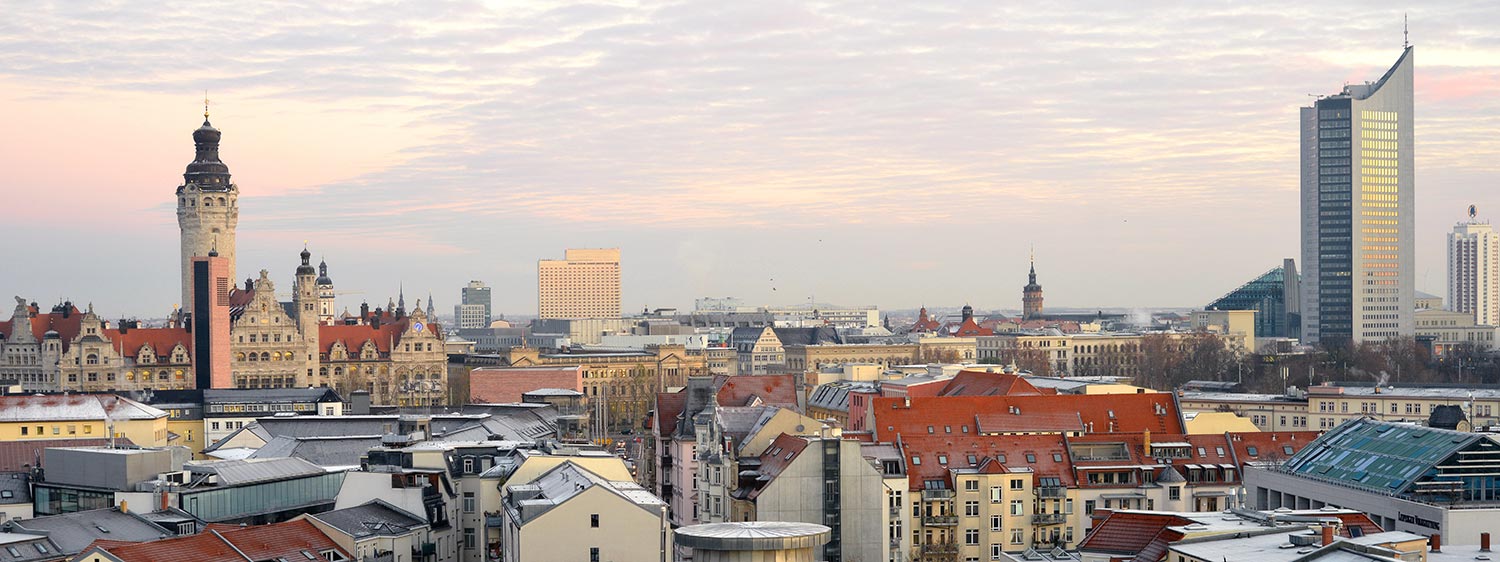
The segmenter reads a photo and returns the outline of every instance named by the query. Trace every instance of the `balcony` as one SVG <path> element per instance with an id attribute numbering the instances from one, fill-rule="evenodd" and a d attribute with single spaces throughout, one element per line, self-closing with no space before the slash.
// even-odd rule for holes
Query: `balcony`
<path id="1" fill-rule="evenodd" d="M 955 515 L 926 515 L 922 517 L 922 521 L 925 526 L 956 526 L 959 518 Z"/>
<path id="2" fill-rule="evenodd" d="M 947 489 L 924 489 L 922 492 L 922 499 L 925 501 L 933 501 L 952 500 L 954 496 L 954 491 Z"/>
<path id="3" fill-rule="evenodd" d="M 1061 513 L 1040 513 L 1032 515 L 1032 525 L 1051 525 L 1060 524 L 1065 523 L 1066 515 Z"/>
<path id="4" fill-rule="evenodd" d="M 955 542 L 942 542 L 938 543 L 928 543 L 921 546 L 920 550 L 923 555 L 942 554 L 956 554 L 958 551 L 958 544 Z"/>
<path id="5" fill-rule="evenodd" d="M 1038 498 L 1053 499 L 1059 499 L 1066 498 L 1067 490 L 1065 487 L 1055 487 L 1049 486 L 1047 487 L 1038 487 L 1034 489 L 1035 494 Z"/>
<path id="6" fill-rule="evenodd" d="M 498 528 L 503 526 L 503 516 L 498 512 L 485 512 L 485 519 L 486 527 L 491 528 Z"/>

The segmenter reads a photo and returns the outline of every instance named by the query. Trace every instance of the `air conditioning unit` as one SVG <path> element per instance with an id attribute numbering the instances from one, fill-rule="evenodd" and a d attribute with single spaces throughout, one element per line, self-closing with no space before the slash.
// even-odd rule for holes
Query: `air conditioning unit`
<path id="1" fill-rule="evenodd" d="M 187 471 L 176 471 L 172 472 L 162 473 L 158 475 L 158 479 L 167 482 L 175 484 L 187 484 L 191 479 L 191 473 Z"/>

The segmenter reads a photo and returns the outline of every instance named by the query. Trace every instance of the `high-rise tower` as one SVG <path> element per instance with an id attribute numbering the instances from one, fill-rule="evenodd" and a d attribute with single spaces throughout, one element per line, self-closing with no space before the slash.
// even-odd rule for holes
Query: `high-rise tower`
<path id="1" fill-rule="evenodd" d="M 1476 208 L 1471 205 L 1469 209 L 1469 221 L 1456 224 L 1448 237 L 1447 251 L 1448 261 L 1448 286 L 1447 297 L 1448 307 L 1453 311 L 1473 314 L 1477 324 L 1494 326 L 1500 321 L 1500 235 L 1494 231 L 1488 221 L 1478 221 Z"/>
<path id="2" fill-rule="evenodd" d="M 1414 334 L 1414 228 L 1413 49 L 1408 45 L 1394 65 L 1377 81 L 1345 86 L 1340 93 L 1323 97 L 1301 111 L 1301 216 L 1303 273 L 1301 295 L 1302 335 L 1305 342 L 1370 341 Z"/>
<path id="3" fill-rule="evenodd" d="M 1028 277 L 1028 284 L 1023 287 L 1023 318 L 1029 319 L 1039 317 L 1043 312 L 1043 293 L 1042 286 L 1037 283 L 1037 279 L 1033 257 Z"/>
<path id="4" fill-rule="evenodd" d="M 310 263 L 311 253 L 305 248 L 300 254 L 300 264 L 296 270 L 296 281 L 293 298 L 296 314 L 294 319 L 303 338 L 303 349 L 301 355 L 290 360 L 303 362 L 304 366 L 296 372 L 297 386 L 316 386 L 327 381 L 316 381 L 314 375 L 319 349 L 320 302 L 316 277 L 316 271 Z"/>
<path id="5" fill-rule="evenodd" d="M 196 154 L 194 160 L 186 167 L 183 184 L 175 190 L 178 198 L 177 213 L 180 230 L 182 307 L 189 310 L 193 305 L 192 262 L 195 257 L 205 257 L 213 250 L 226 262 L 228 278 L 235 279 L 235 231 L 238 219 L 237 199 L 239 192 L 237 186 L 232 183 L 228 168 L 219 158 L 220 131 L 214 128 L 208 120 L 208 112 L 206 104 L 203 125 L 193 132 Z"/>

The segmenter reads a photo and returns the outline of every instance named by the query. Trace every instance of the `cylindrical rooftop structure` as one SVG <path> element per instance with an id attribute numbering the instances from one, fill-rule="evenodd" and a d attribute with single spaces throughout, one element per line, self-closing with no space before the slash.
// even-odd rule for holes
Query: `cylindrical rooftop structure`
<path id="1" fill-rule="evenodd" d="M 677 529 L 674 534 L 678 545 L 694 549 L 694 562 L 816 562 L 822 560 L 822 547 L 831 539 L 831 529 L 824 525 L 796 522 L 765 521 L 761 522 L 734 522 L 693 525 Z"/>

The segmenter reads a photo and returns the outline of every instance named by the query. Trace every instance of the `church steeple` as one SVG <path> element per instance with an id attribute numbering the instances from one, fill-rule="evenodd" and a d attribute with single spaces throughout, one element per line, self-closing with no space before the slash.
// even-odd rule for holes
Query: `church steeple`
<path id="1" fill-rule="evenodd" d="M 1028 284 L 1023 287 L 1023 318 L 1029 319 L 1041 316 L 1043 312 L 1043 293 L 1041 285 L 1037 283 L 1035 266 L 1034 253 L 1033 252 L 1028 277 Z"/>

